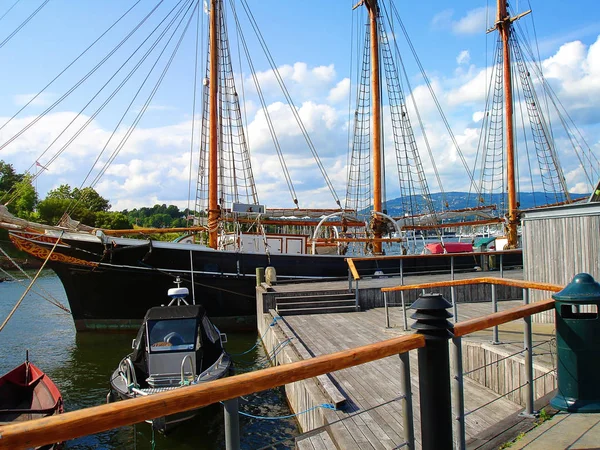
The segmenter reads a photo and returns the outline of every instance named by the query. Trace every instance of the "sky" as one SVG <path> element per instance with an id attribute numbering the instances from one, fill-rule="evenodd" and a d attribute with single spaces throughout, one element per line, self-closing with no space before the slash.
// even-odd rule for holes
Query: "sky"
<path id="1" fill-rule="evenodd" d="M 12 164 L 18 172 L 43 170 L 35 166 L 36 161 L 46 168 L 35 184 L 40 197 L 62 184 L 83 188 L 95 182 L 94 187 L 117 210 L 171 203 L 183 208 L 194 205 L 197 157 L 192 150 L 193 89 L 196 45 L 203 49 L 206 19 L 204 12 L 193 16 L 168 71 L 141 120 L 106 172 L 100 178 L 94 161 L 106 162 L 140 110 L 155 81 L 145 83 L 140 96 L 134 96 L 157 58 L 149 56 L 98 115 L 93 114 L 111 91 L 119 86 L 124 75 L 111 78 L 121 65 L 130 69 L 136 62 L 127 59 L 138 45 L 150 46 L 144 39 L 171 9 L 187 3 L 183 0 L 106 0 L 101 2 L 89 0 L 0 0 L 0 159 Z M 246 0 L 339 198 L 343 201 L 345 194 L 350 117 L 349 99 L 355 88 L 356 47 L 350 45 L 364 22 L 364 7 L 351 10 L 358 0 Z M 444 1 L 412 2 L 395 0 L 395 5 L 468 165 L 474 162 L 485 103 L 485 89 L 495 37 L 485 31 L 493 25 L 496 4 L 492 1 Z M 596 156 L 600 154 L 600 9 L 596 0 L 579 0 L 576 8 L 555 0 L 510 2 L 514 12 L 534 11 L 519 21 L 537 51 L 547 79 Z M 266 59 L 248 26 L 240 0 L 234 2 L 268 108 L 274 122 L 301 207 L 334 207 L 334 201 L 295 122 Z M 232 27 L 228 32 L 237 73 L 238 91 L 244 91 L 247 132 L 260 202 L 268 207 L 293 207 L 246 64 L 236 53 L 240 37 Z M 468 178 L 401 31 L 397 27 L 388 35 L 399 47 L 412 90 L 403 82 L 409 105 L 416 101 L 445 191 L 469 190 Z M 556 131 L 565 178 L 571 192 L 589 192 L 579 160 L 560 143 L 566 140 Z M 154 14 L 100 67 L 82 82 L 82 78 L 110 52 L 155 6 Z M 432 192 L 441 190 L 434 179 L 433 165 L 425 149 L 421 148 L 423 164 Z M 75 126 L 89 122 L 86 128 L 60 155 L 56 152 L 73 137 Z M 393 176 L 388 178 L 387 198 L 394 198 L 398 192 Z M 386 152 L 386 170 L 389 176 L 395 165 L 392 151 Z M 104 35 L 102 34 L 130 8 L 130 12 Z M 101 35 L 101 39 L 77 60 L 69 65 Z M 31 102 L 32 98 L 64 70 L 61 75 Z M 26 24 L 21 25 L 39 6 L 43 6 Z M 110 88 L 94 96 L 106 82 Z M 154 81 L 162 69 L 163 62 L 154 74 Z M 60 132 L 72 121 L 73 125 L 64 133 Z"/>

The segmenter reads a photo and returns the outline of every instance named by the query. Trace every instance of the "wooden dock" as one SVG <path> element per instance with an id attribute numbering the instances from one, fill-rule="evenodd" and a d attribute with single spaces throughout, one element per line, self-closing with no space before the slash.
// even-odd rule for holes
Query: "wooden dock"
<path id="1" fill-rule="evenodd" d="M 304 432 L 315 430 L 297 442 L 297 448 L 311 450 L 342 448 L 347 449 L 387 449 L 400 448 L 405 441 L 400 397 L 400 361 L 398 357 L 390 357 L 294 384 L 286 387 L 289 402 L 296 413 L 324 403 L 338 403 L 337 410 L 319 408 L 298 418 Z M 386 327 L 384 308 L 372 308 L 354 312 L 281 316 L 273 309 L 259 316 L 259 329 L 264 330 L 273 323 L 273 333 L 265 333 L 264 343 L 269 351 L 285 343 L 285 350 L 278 353 L 278 363 L 286 363 L 369 344 L 412 332 L 403 330 L 402 307 L 389 308 L 390 327 Z M 479 442 L 482 432 L 524 408 L 519 388 L 511 395 L 502 395 L 525 378 L 519 360 L 523 355 L 512 355 L 522 349 L 523 335 L 518 325 L 508 324 L 500 327 L 500 345 L 491 345 L 491 332 L 481 332 L 464 339 L 463 350 L 464 371 L 475 370 L 465 378 L 465 412 L 474 411 L 466 416 L 466 441 Z M 550 338 L 553 330 L 546 324 L 539 324 L 534 329 L 534 345 L 539 345 L 538 352 L 541 356 L 534 359 L 536 374 L 541 377 L 536 385 L 536 397 L 540 397 L 554 388 L 553 365 Z M 416 441 L 419 448 L 421 439 L 419 403 L 417 351 L 410 353 L 411 377 Z M 458 314 L 461 321 L 491 313 L 491 303 L 458 303 Z M 322 291 L 333 286 L 320 283 L 303 283 L 295 285 L 275 286 L 274 290 L 278 292 Z M 368 283 L 391 286 L 399 284 L 397 279 L 366 280 L 362 286 Z M 521 301 L 502 301 L 498 307 L 499 311 L 522 304 Z M 450 279 L 447 275 L 436 275 L 437 281 Z M 485 369 L 477 370 L 479 365 L 493 363 Z M 412 282 L 406 276 L 404 285 Z M 513 271 L 518 278 L 521 271 Z"/>

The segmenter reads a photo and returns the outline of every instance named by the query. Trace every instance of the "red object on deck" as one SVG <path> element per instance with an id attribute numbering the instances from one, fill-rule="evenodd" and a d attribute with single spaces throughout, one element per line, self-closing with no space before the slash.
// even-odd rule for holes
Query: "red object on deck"
<path id="1" fill-rule="evenodd" d="M 471 243 L 453 242 L 443 243 L 443 245 L 440 243 L 435 243 L 427 244 L 425 247 L 424 253 L 429 254 L 460 253 L 467 252 L 473 252 L 473 246 Z"/>

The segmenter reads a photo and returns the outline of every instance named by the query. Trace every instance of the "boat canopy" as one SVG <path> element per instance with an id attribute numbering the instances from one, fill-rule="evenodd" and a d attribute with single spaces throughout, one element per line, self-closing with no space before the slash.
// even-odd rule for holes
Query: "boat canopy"
<path id="1" fill-rule="evenodd" d="M 487 237 L 479 238 L 474 242 L 473 247 L 477 248 L 479 247 L 486 246 L 486 247 L 492 242 L 496 240 L 496 236 L 489 236 L 491 237 Z"/>
<path id="2" fill-rule="evenodd" d="M 148 310 L 136 338 L 134 350 L 131 357 L 137 372 L 138 379 L 142 379 L 148 376 L 149 339 L 147 333 L 155 328 L 162 330 L 162 336 L 172 336 L 169 340 L 170 345 L 162 349 L 151 348 L 161 353 L 168 353 L 192 350 L 196 356 L 197 367 L 202 367 L 203 361 L 215 361 L 222 352 L 222 348 L 219 333 L 206 314 L 204 307 L 200 305 L 178 305 L 180 306 L 154 307 Z"/>
<path id="3" fill-rule="evenodd" d="M 145 315 L 144 322 L 151 320 L 176 319 L 195 318 L 202 319 L 206 313 L 205 309 L 200 305 L 183 305 L 175 307 L 154 307 L 149 309 Z"/>

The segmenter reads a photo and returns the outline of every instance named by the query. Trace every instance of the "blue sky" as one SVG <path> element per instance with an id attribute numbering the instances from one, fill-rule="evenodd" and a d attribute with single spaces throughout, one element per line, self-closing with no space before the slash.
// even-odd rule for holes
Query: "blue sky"
<path id="1" fill-rule="evenodd" d="M 340 197 L 345 193 L 351 32 L 364 17 L 364 8 L 352 12 L 356 0 L 247 0 L 250 7 Z M 148 112 L 96 189 L 118 209 L 162 203 L 188 206 L 188 187 L 195 24 L 194 20 Z M 431 80 L 467 159 L 473 158 L 478 134 L 478 116 L 484 108 L 483 78 L 495 37 L 486 35 L 486 20 L 495 18 L 495 2 L 433 0 L 428 2 L 395 2 L 416 51 Z M 51 0 L 13 38 L 0 45 L 0 127 L 30 98 L 49 82 L 135 2 L 130 0 Z M 600 97 L 600 7 L 596 1 L 578 1 L 576 8 L 555 0 L 511 2 L 512 9 L 520 12 L 533 8 L 533 14 L 521 21 L 531 37 L 535 29 L 540 56 L 552 84 L 597 156 L 600 145 L 600 108 L 595 100 Z M 250 31 L 245 31 L 272 115 L 277 125 L 302 207 L 325 207 L 334 204 L 298 131 L 294 128 L 283 97 L 276 88 L 269 68 Z M 0 150 L 0 158 L 13 164 L 18 171 L 25 171 L 36 159 L 48 164 L 56 146 L 40 156 L 61 130 L 72 119 L 141 39 L 130 39 L 118 54 L 49 114 L 11 144 Z M 37 184 L 41 195 L 64 182 L 79 187 L 142 78 L 136 75 L 68 150 L 55 160 Z M 156 4 L 159 8 L 144 26 L 156 24 L 177 1 L 142 0 L 116 28 L 0 132 L 0 146 L 61 96 L 95 64 Z M 249 139 L 261 202 L 270 207 L 292 207 L 280 170 L 249 83 L 244 83 L 248 92 Z M 428 136 L 441 169 L 445 190 L 463 190 L 469 187 L 437 114 L 432 107 L 416 66 L 399 31 L 394 30 L 416 98 L 424 107 L 420 112 L 432 134 Z M 9 12 L 14 0 L 0 0 L 0 31 L 0 43 L 44 1 L 40 0 L 21 0 Z M 564 172 L 571 190 L 586 191 L 578 162 L 570 157 Z M 126 119 L 130 122 L 143 103 L 137 99 Z M 86 121 L 94 110 L 87 108 L 78 122 Z M 230 28 L 230 39 L 234 48 L 237 34 Z M 394 185 L 390 184 L 387 197 L 394 198 Z M 235 4 L 241 16 L 242 7 L 238 0 Z M 429 175 L 431 164 L 424 160 Z M 432 182 L 430 190 L 439 190 Z M 248 82 L 247 68 L 242 69 Z M 123 124 L 117 134 L 124 134 Z"/>

